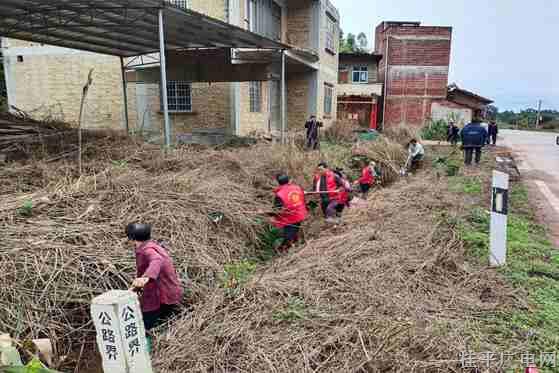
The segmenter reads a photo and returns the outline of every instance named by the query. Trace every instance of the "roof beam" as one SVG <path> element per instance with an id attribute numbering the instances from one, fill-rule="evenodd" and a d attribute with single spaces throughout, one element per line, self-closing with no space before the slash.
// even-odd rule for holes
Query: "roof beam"
<path id="1" fill-rule="evenodd" d="M 79 41 L 67 41 L 64 46 L 68 48 L 104 54 L 115 56 L 134 56 L 137 52 L 124 49 L 118 49 L 101 46 L 94 46 L 90 43 Z M 23 34 L 17 34 L 13 36 L 11 36 L 17 39 L 33 41 L 39 43 L 60 46 L 60 39 L 49 35 L 36 35 L 30 36 Z"/>
<path id="2" fill-rule="evenodd" d="M 74 35 L 74 37 L 79 38 L 92 43 L 104 46 L 116 46 L 120 47 L 124 45 L 131 47 L 135 50 L 140 48 L 143 50 L 153 50 L 155 47 L 155 42 L 150 44 L 138 40 L 134 40 L 127 37 L 120 37 L 120 34 L 124 34 L 129 29 L 118 26 L 112 27 L 106 32 L 95 31 L 93 28 L 99 28 L 93 25 L 76 25 L 72 26 L 62 26 L 60 27 L 52 26 L 48 28 L 30 28 L 8 27 L 6 31 L 0 33 L 7 37 L 13 37 L 12 35 L 20 33 L 27 33 L 32 35 L 43 34 L 62 38 L 65 36 Z M 116 38 L 121 40 L 117 43 L 107 43 L 109 33 L 119 34 Z M 0 21 L 0 31 L 3 24 L 10 20 Z M 82 37 L 85 33 L 89 37 Z"/>

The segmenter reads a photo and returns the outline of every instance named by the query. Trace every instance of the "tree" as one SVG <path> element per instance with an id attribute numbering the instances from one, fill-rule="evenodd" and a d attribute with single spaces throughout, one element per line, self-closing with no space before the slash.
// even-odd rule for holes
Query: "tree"
<path id="1" fill-rule="evenodd" d="M 358 45 L 357 50 L 361 52 L 366 52 L 368 47 L 368 42 L 367 37 L 365 33 L 361 32 L 362 33 L 358 34 L 357 39 Z"/>
<path id="2" fill-rule="evenodd" d="M 488 119 L 492 120 L 496 120 L 499 112 L 499 110 L 496 106 L 492 105 L 488 105 L 490 106 L 487 106 L 486 112 Z"/>
<path id="3" fill-rule="evenodd" d="M 339 51 L 344 52 L 346 49 L 346 43 L 344 38 L 344 34 L 343 30 L 340 29 L 339 36 Z"/>
<path id="4" fill-rule="evenodd" d="M 350 33 L 348 33 L 345 44 L 346 50 L 346 51 L 351 53 L 356 51 L 356 39 L 354 34 Z"/>

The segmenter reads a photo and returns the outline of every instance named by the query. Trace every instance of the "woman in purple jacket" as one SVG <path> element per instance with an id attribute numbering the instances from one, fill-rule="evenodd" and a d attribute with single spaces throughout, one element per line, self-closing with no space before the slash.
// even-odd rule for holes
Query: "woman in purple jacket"
<path id="1" fill-rule="evenodd" d="M 146 331 L 150 329 L 177 313 L 183 296 L 183 290 L 175 269 L 172 260 L 164 247 L 155 241 L 151 240 L 151 225 L 134 223 L 128 225 L 126 229 L 127 238 L 134 244 L 136 257 L 137 277 L 132 284 L 132 290 L 141 291 L 141 304 L 143 317 Z"/>

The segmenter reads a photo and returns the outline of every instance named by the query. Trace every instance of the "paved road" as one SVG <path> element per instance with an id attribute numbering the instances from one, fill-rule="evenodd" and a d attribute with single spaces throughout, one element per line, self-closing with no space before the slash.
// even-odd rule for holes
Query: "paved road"
<path id="1" fill-rule="evenodd" d="M 515 154 L 520 171 L 530 187 L 531 195 L 535 200 L 538 208 L 537 214 L 544 222 L 548 224 L 554 236 L 555 244 L 559 249 L 559 147 L 556 143 L 556 138 L 558 134 L 550 133 L 508 130 L 501 130 L 499 135 L 503 138 L 501 144 L 510 147 Z"/>

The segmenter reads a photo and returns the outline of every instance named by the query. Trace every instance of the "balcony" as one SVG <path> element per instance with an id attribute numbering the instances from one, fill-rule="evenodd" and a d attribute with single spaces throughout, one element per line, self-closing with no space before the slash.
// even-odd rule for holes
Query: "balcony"
<path id="1" fill-rule="evenodd" d="M 338 96 L 368 96 L 366 97 L 375 96 L 383 96 L 383 83 L 363 84 L 355 84 L 347 83 L 345 84 L 338 84 L 337 88 L 337 92 Z"/>

